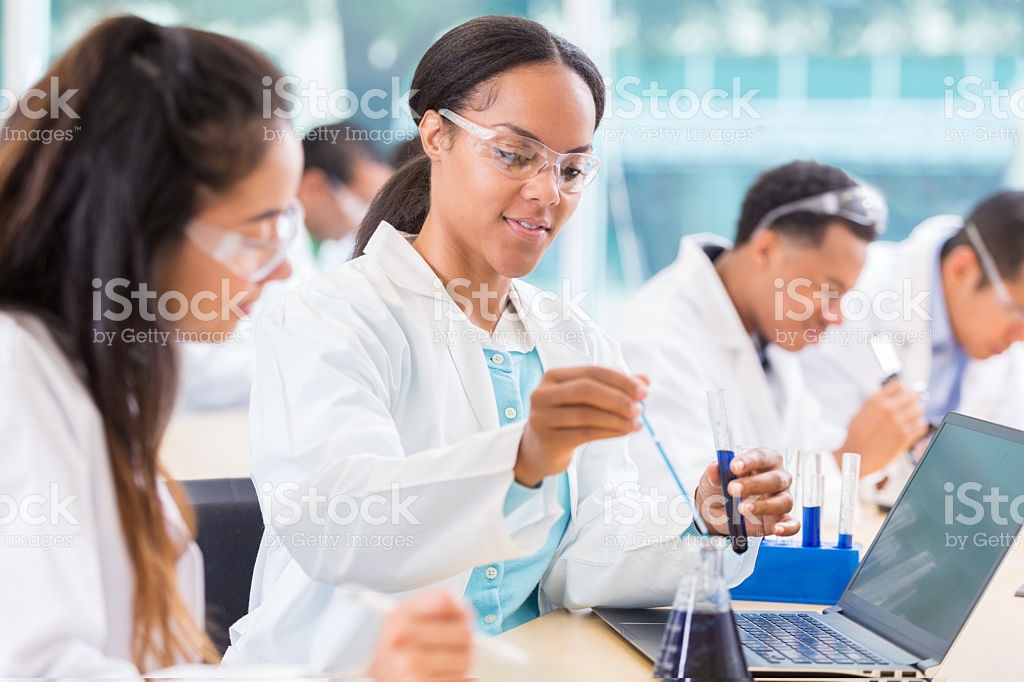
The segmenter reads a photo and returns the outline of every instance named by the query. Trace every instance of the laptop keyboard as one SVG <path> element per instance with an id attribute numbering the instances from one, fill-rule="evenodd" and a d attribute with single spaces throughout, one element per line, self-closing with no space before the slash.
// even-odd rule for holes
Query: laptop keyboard
<path id="1" fill-rule="evenodd" d="M 743 646 L 772 663 L 833 664 L 860 665 L 885 664 L 886 662 L 852 640 L 813 617 L 798 613 L 751 613 L 735 612 L 735 619 Z"/>

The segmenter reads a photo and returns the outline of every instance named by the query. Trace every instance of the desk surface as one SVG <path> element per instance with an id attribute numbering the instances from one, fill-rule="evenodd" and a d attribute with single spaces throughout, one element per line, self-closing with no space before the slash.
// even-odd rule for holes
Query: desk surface
<path id="1" fill-rule="evenodd" d="M 520 646 L 531 654 L 533 662 L 526 668 L 512 668 L 481 659 L 476 669 L 482 680 L 529 680 L 533 682 L 552 680 L 650 680 L 652 664 L 591 613 L 571 613 L 560 609 L 501 635 L 501 639 Z M 935 676 L 936 680 L 972 682 L 1001 679 L 1024 679 L 1024 645 L 1020 635 L 1024 621 L 1024 599 L 1013 596 L 1024 580 L 1024 548 L 1019 543 L 1008 555 L 976 610 Z M 860 537 L 873 537 L 882 520 L 881 514 L 865 512 L 857 530 L 864 530 Z M 735 609 L 759 609 L 794 610 L 811 608 L 804 605 L 734 602 Z"/>

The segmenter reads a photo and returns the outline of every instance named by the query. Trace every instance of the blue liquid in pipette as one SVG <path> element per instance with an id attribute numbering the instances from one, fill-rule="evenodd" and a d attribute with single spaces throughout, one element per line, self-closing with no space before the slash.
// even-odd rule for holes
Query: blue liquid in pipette
<path id="1" fill-rule="evenodd" d="M 732 451 L 718 450 L 717 454 L 718 466 L 722 493 L 725 500 L 725 504 L 728 521 L 729 533 L 733 551 L 737 553 L 742 553 L 746 551 L 747 545 L 745 522 L 737 513 L 737 508 L 741 500 L 733 497 L 728 493 L 728 486 L 736 477 L 730 467 L 734 455 Z"/>
<path id="2" fill-rule="evenodd" d="M 809 507 L 805 506 L 803 510 L 803 547 L 820 547 L 820 507 Z"/>
<path id="3" fill-rule="evenodd" d="M 846 534 L 840 533 L 838 537 L 837 547 L 841 549 L 848 549 L 852 548 L 853 543 L 852 538 L 852 534 Z"/>

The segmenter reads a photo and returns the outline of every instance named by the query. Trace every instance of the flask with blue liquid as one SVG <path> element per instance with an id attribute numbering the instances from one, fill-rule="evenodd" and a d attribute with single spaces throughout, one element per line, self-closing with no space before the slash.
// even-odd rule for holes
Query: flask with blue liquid
<path id="1" fill-rule="evenodd" d="M 732 611 L 729 593 L 723 575 L 723 546 L 709 538 L 694 538 L 683 547 L 684 568 L 652 677 L 668 680 L 690 679 L 695 680 L 734 680 L 747 681 L 752 679 L 745 661 Z"/>

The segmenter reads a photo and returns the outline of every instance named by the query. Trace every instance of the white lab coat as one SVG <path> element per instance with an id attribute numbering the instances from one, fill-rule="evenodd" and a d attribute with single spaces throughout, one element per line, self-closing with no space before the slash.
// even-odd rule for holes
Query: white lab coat
<path id="1" fill-rule="evenodd" d="M 725 392 L 734 447 L 766 447 L 784 453 L 788 447 L 832 451 L 842 444 L 845 428 L 838 431 L 820 427 L 820 407 L 808 390 L 796 355 L 770 343 L 764 350 L 772 368 L 771 384 L 761 365 L 751 337 L 742 322 L 718 274 L 702 247 L 706 244 L 729 247 L 729 243 L 716 235 L 702 234 L 682 238 L 678 259 L 647 282 L 625 305 L 611 331 L 632 371 L 648 375 L 652 383 L 646 405 L 647 417 L 683 481 L 696 480 L 716 454 L 706 395 L 708 390 L 721 389 Z M 676 488 L 669 472 L 648 437 L 642 432 L 632 435 L 630 447 L 644 486 L 658 489 L 659 494 L 673 495 Z M 838 480 L 838 468 L 830 457 L 825 460 L 829 480 Z"/>
<path id="2" fill-rule="evenodd" d="M 133 574 L 121 528 L 101 417 L 80 378 L 39 319 L 22 313 L 0 312 L 0 436 L 4 444 L 0 483 L 0 521 L 0 610 L 0 677 L 140 677 L 131 660 Z M 178 588 L 193 617 L 202 624 L 204 616 L 203 564 L 199 548 L 190 541 L 177 566 Z M 184 542 L 188 533 L 168 492 L 164 489 L 165 510 L 173 533 Z M 33 495 L 41 496 L 43 504 L 28 504 L 27 514 L 15 514 L 10 505 L 28 502 Z M 65 515 L 57 509 L 63 500 Z"/>
<path id="3" fill-rule="evenodd" d="M 254 384 L 250 418 L 254 482 L 264 492 L 292 482 L 302 493 L 314 487 L 329 499 L 351 499 L 361 504 L 375 494 L 390 498 L 393 484 L 398 484 L 415 523 L 386 502 L 371 510 L 388 518 L 383 526 L 364 518 L 318 525 L 307 511 L 268 525 L 254 574 L 250 614 L 234 626 L 228 661 L 260 660 L 325 669 L 347 667 L 369 648 L 363 613 L 347 602 L 336 585 L 353 582 L 386 592 L 404 592 L 442 583 L 461 596 L 473 567 L 531 554 L 540 548 L 561 511 L 551 478 L 532 499 L 506 517 L 503 512 L 524 423 L 499 428 L 495 399 L 480 340 L 482 334 L 450 300 L 433 271 L 398 231 L 382 222 L 362 257 L 297 289 L 264 314 L 257 326 L 258 370 Z M 569 468 L 571 522 L 542 583 L 542 607 L 639 606 L 670 604 L 681 568 L 677 538 L 691 518 L 656 521 L 649 515 L 639 518 L 613 497 L 617 488 L 635 481 L 635 467 L 627 455 L 625 438 L 593 443 L 578 450 Z M 594 326 L 567 315 L 552 297 L 539 306 L 538 289 L 515 281 L 511 297 L 532 335 L 545 370 L 595 364 L 623 368 L 618 348 Z M 729 575 L 738 582 L 751 570 L 757 545 L 740 558 L 729 552 Z M 310 535 L 341 538 L 339 548 L 302 546 Z M 410 540 L 388 549 L 366 545 L 381 537 Z M 668 544 L 647 546 L 656 537 Z M 635 523 L 615 518 L 621 511 Z M 264 515 L 272 505 L 264 494 Z"/>
<path id="4" fill-rule="evenodd" d="M 959 216 L 944 215 L 931 218 L 915 228 L 908 238 L 900 242 L 876 242 L 869 246 L 867 262 L 853 290 L 873 301 L 881 292 L 895 292 L 901 299 L 883 306 L 883 315 L 895 309 L 897 320 L 887 321 L 872 313 L 866 316 L 852 315 L 839 326 L 829 331 L 825 341 L 800 352 L 800 360 L 806 374 L 816 377 L 811 387 L 823 406 L 825 419 L 834 425 L 846 424 L 866 400 L 878 389 L 885 378 L 867 340 L 867 332 L 891 340 L 904 368 L 900 377 L 907 387 L 926 387 L 930 376 L 932 356 L 931 294 L 919 301 L 925 315 L 911 309 L 911 314 L 904 316 L 902 302 L 942 285 L 936 280 L 938 248 L 963 225 Z M 1018 428 L 1024 427 L 1024 358 L 1017 343 L 1007 353 L 982 361 L 969 361 L 962 381 L 960 402 L 955 411 Z M 864 483 L 873 482 L 887 475 L 894 481 L 895 490 L 882 494 L 881 500 L 891 502 L 910 471 L 905 458 L 899 458 L 892 466 Z"/>

